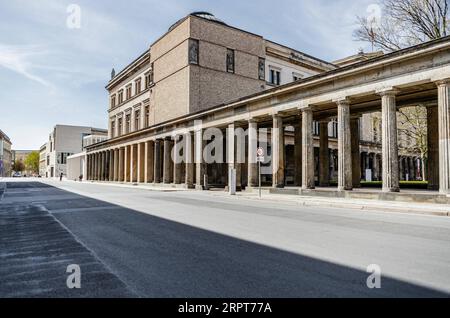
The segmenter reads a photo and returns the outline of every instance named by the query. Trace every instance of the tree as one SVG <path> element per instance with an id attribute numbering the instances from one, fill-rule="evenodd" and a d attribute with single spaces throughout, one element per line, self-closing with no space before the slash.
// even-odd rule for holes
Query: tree
<path id="1" fill-rule="evenodd" d="M 359 41 L 372 43 L 372 48 L 376 48 L 386 52 L 391 52 L 432 40 L 440 38 L 450 34 L 448 0 L 380 0 L 379 4 L 371 7 L 372 11 L 369 17 L 357 17 L 359 26 L 354 32 L 354 38 Z M 400 109 L 398 115 L 398 122 L 399 136 L 404 139 L 402 143 L 403 147 L 410 151 L 421 153 L 422 168 L 428 152 L 427 137 L 427 123 L 426 108 L 413 105 Z"/>
<path id="2" fill-rule="evenodd" d="M 388 52 L 397 50 L 424 42 L 440 38 L 446 36 L 450 31 L 448 20 L 448 0 L 380 0 L 379 6 L 374 6 L 372 14 L 368 17 L 357 17 L 359 26 L 354 33 L 354 38 L 359 41 L 368 42 L 374 47 Z M 378 13 L 375 8 L 379 8 Z"/>
<path id="3" fill-rule="evenodd" d="M 424 175 L 424 164 L 428 154 L 427 133 L 427 109 L 423 106 L 413 106 L 411 107 L 406 107 L 399 109 L 397 117 L 398 125 L 399 145 L 403 148 L 410 152 L 420 153 L 421 160 L 422 172 Z M 423 179 L 425 180 L 427 176 L 422 175 Z"/>
<path id="4" fill-rule="evenodd" d="M 26 169 L 35 173 L 38 173 L 39 171 L 39 166 L 40 156 L 38 152 L 36 151 L 34 151 L 27 155 L 27 156 L 25 159 L 25 163 Z"/>
<path id="5" fill-rule="evenodd" d="M 25 170 L 25 166 L 22 161 L 18 160 L 15 160 L 13 164 L 12 170 L 16 172 L 21 172 Z"/>

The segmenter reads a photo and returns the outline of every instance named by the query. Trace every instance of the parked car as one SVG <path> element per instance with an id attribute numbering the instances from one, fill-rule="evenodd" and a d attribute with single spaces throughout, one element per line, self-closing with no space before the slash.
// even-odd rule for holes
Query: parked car
<path id="1" fill-rule="evenodd" d="M 20 172 L 16 172 L 13 174 L 13 178 L 20 177 L 22 177 L 22 174 Z"/>

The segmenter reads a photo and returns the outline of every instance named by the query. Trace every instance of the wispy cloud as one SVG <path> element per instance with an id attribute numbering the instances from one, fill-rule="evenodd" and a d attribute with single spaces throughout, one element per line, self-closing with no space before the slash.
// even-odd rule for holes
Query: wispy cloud
<path id="1" fill-rule="evenodd" d="M 39 83 L 47 87 L 51 88 L 53 87 L 50 82 L 39 76 L 33 73 L 33 64 L 32 59 L 38 55 L 46 54 L 45 50 L 44 50 L 38 46 L 14 46 L 10 45 L 0 44 L 0 66 L 6 68 L 19 74 L 31 80 Z"/>

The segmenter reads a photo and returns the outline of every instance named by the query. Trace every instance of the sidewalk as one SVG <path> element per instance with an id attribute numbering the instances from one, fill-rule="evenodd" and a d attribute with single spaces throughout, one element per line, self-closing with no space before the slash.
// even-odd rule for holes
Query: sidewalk
<path id="1" fill-rule="evenodd" d="M 226 192 L 215 192 L 214 195 L 219 196 L 235 197 L 237 199 L 253 200 L 264 201 L 274 203 L 279 203 L 291 205 L 312 207 L 316 206 L 321 207 L 339 208 L 358 209 L 356 210 L 383 212 L 392 212 L 422 214 L 441 216 L 450 216 L 450 206 L 441 204 L 410 203 L 390 201 L 365 200 L 338 198 L 326 198 L 314 196 L 294 195 L 285 194 L 285 195 L 266 193 L 263 192 L 261 198 L 255 193 L 241 192 L 236 194 L 236 196 L 231 196 Z"/>
<path id="2" fill-rule="evenodd" d="M 273 194 L 266 191 L 261 192 L 263 197 L 259 198 L 258 193 L 248 192 L 239 192 L 234 196 L 229 195 L 225 190 L 221 191 L 201 191 L 207 195 L 224 197 L 236 200 L 255 200 L 288 205 L 295 206 L 342 208 L 366 211 L 408 213 L 441 216 L 450 216 L 450 206 L 442 204 L 422 203 L 414 203 L 390 201 L 385 201 L 365 199 L 334 198 L 288 194 Z M 84 181 L 81 183 L 137 189 L 152 191 L 168 192 L 181 191 L 196 191 L 196 190 L 177 187 L 172 185 L 158 186 L 151 184 L 126 184 L 120 183 L 98 182 Z M 78 183 L 75 181 L 65 180 L 61 185 L 65 182 Z"/>

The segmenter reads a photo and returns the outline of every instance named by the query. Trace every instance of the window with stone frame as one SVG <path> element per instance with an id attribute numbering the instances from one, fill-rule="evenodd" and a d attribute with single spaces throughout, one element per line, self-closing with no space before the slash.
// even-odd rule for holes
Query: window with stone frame
<path id="1" fill-rule="evenodd" d="M 111 97 L 111 108 L 114 108 L 116 105 L 116 96 L 114 93 Z"/>
<path id="2" fill-rule="evenodd" d="M 151 67 L 149 73 L 149 86 L 153 85 L 154 83 L 154 63 L 151 63 Z"/>
<path id="3" fill-rule="evenodd" d="M 123 103 L 123 89 L 121 89 L 118 94 L 118 104 L 121 105 L 119 104 Z"/>
<path id="4" fill-rule="evenodd" d="M 136 110 L 135 111 L 135 117 L 134 122 L 135 126 L 133 127 L 135 127 L 135 131 L 139 130 L 140 128 L 140 110 L 138 109 Z"/>
<path id="5" fill-rule="evenodd" d="M 116 123 L 115 120 L 112 120 L 111 123 L 111 135 L 113 139 L 115 136 Z"/>
<path id="6" fill-rule="evenodd" d="M 231 49 L 227 49 L 226 62 L 226 66 L 227 72 L 232 73 L 236 72 L 235 71 L 235 51 Z"/>
<path id="7" fill-rule="evenodd" d="M 127 100 L 131 98 L 132 94 L 132 86 L 130 83 L 126 88 L 126 98 Z"/>
<path id="8" fill-rule="evenodd" d="M 281 81 L 281 71 L 273 68 L 271 68 L 269 72 L 269 83 L 273 84 L 274 85 L 280 85 Z"/>
<path id="9" fill-rule="evenodd" d="M 189 64 L 193 64 L 198 65 L 199 63 L 199 41 L 194 39 L 190 39 L 189 42 Z"/>
<path id="10" fill-rule="evenodd" d="M 145 119 L 144 121 L 145 127 L 149 127 L 150 121 L 149 122 L 150 116 L 150 110 L 149 106 L 146 106 L 145 109 Z"/>
<path id="11" fill-rule="evenodd" d="M 259 80 L 265 80 L 265 59 L 263 58 L 259 58 L 258 70 L 258 74 Z"/>
<path id="12" fill-rule="evenodd" d="M 318 136 L 320 135 L 320 123 L 316 121 L 313 121 L 313 135 Z"/>
<path id="13" fill-rule="evenodd" d="M 118 136 L 121 136 L 123 131 L 123 119 L 121 116 L 118 120 Z"/>
<path id="14" fill-rule="evenodd" d="M 137 95 L 141 93 L 141 78 L 137 78 L 139 79 L 136 79 L 135 84 L 135 95 Z"/>
<path id="15" fill-rule="evenodd" d="M 131 123 L 131 114 L 127 114 L 125 118 L 125 131 L 126 133 L 130 133 Z"/>

